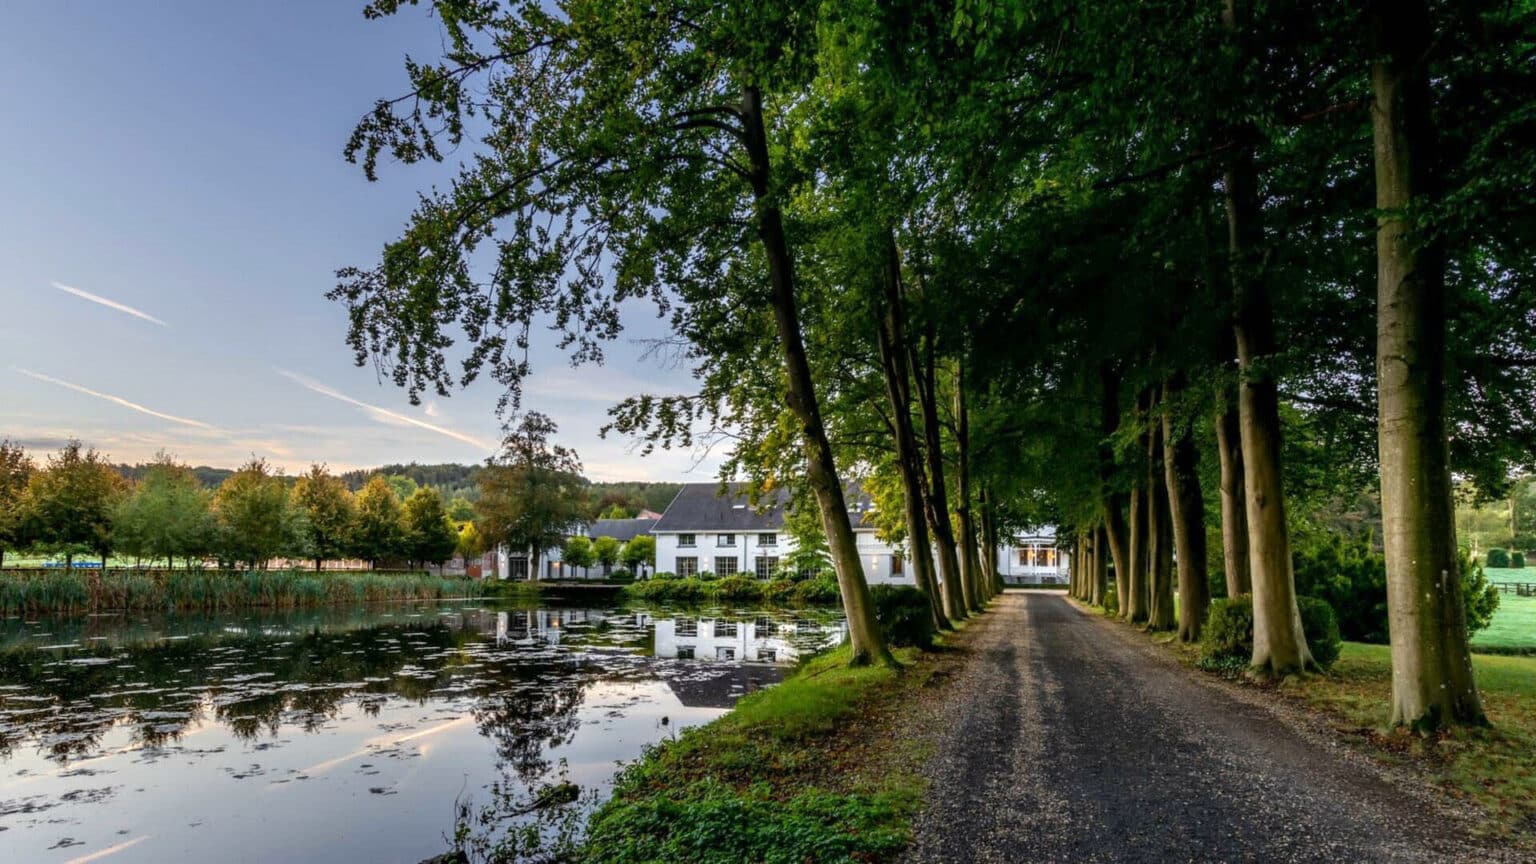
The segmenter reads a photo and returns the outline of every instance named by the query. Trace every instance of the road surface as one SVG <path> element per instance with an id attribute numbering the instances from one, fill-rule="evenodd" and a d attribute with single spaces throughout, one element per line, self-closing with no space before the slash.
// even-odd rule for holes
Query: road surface
<path id="1" fill-rule="evenodd" d="M 948 689 L 935 757 L 930 761 L 927 809 L 919 819 L 908 862 L 1280 861 L 1333 862 L 1519 860 L 1469 845 L 1457 825 L 1424 794 L 1408 792 L 1359 754 L 1346 751 L 1329 732 L 1315 733 L 1260 693 L 1245 694 L 1180 665 L 1144 636 L 1076 608 L 1058 593 L 1004 594 L 968 641 L 971 655 Z"/>

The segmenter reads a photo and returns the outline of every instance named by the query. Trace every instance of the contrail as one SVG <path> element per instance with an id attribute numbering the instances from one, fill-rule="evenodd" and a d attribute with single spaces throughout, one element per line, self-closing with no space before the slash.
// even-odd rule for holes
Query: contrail
<path id="1" fill-rule="evenodd" d="M 363 409 L 375 415 L 391 418 L 396 421 L 431 431 L 477 447 L 483 450 L 493 450 L 492 446 L 481 440 L 468 435 L 354 399 L 336 390 L 302 375 L 279 368 L 278 373 L 314 392 Z"/>
<path id="2" fill-rule="evenodd" d="M 163 327 L 171 326 L 164 321 L 140 310 L 81 289 L 55 282 L 50 283 L 57 289 L 84 299 L 156 324 Z"/>
<path id="3" fill-rule="evenodd" d="M 216 427 L 200 421 L 160 412 L 116 396 L 103 393 L 46 375 L 18 367 L 12 367 L 14 371 L 29 377 L 101 399 L 144 414 L 183 425 L 209 430 L 218 431 Z"/>

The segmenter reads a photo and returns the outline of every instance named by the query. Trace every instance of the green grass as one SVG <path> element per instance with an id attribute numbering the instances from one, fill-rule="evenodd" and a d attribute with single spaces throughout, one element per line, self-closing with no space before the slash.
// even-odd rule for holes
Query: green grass
<path id="1" fill-rule="evenodd" d="M 1471 644 L 1474 651 L 1506 653 L 1528 652 L 1536 654 L 1536 597 L 1522 597 L 1512 593 L 1501 593 L 1499 605 L 1488 627 L 1472 636 Z"/>
<path id="2" fill-rule="evenodd" d="M 253 607 L 300 608 L 353 603 L 476 597 L 485 593 L 480 581 L 435 577 L 425 573 L 392 573 L 344 571 L 318 572 L 303 570 L 233 571 L 206 570 L 148 571 L 123 570 L 49 570 L 0 573 L 0 615 L 76 614 L 118 611 L 182 610 L 214 611 Z"/>
<path id="3" fill-rule="evenodd" d="M 635 862 L 724 862 L 892 861 L 909 843 L 911 821 L 920 807 L 924 784 L 917 771 L 924 746 L 887 730 L 909 699 L 918 698 L 939 659 L 907 649 L 897 651 L 906 668 L 900 672 L 881 666 L 849 668 L 846 647 L 812 659 L 781 684 L 743 698 L 732 713 L 652 750 L 621 773 L 612 798 L 591 818 L 583 860 L 619 864 Z"/>
<path id="4" fill-rule="evenodd" d="M 1346 643 L 1340 658 L 1328 675 L 1312 676 L 1285 686 L 1284 690 L 1341 719 L 1349 730 L 1365 736 L 1383 756 L 1414 758 L 1434 779 L 1450 791 L 1475 803 L 1484 815 L 1482 830 L 1491 835 L 1516 838 L 1529 842 L 1536 839 L 1536 657 L 1476 655 L 1473 660 L 1477 682 L 1491 729 L 1458 730 L 1428 739 L 1399 730 L 1389 731 L 1391 678 L 1389 646 Z"/>

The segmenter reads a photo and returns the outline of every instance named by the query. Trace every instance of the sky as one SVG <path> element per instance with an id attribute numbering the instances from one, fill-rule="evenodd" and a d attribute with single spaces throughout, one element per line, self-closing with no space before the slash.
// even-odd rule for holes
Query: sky
<path id="1" fill-rule="evenodd" d="M 162 449 L 189 463 L 232 467 L 256 455 L 294 473 L 320 461 L 338 470 L 397 462 L 478 462 L 491 455 L 500 437 L 496 384 L 488 380 L 417 406 L 370 367 L 357 368 L 345 343 L 346 309 L 324 298 L 339 266 L 372 264 L 384 243 L 397 236 L 421 191 L 453 175 L 451 165 L 381 166 L 381 182 L 370 183 L 340 155 L 351 128 L 376 99 L 405 91 L 404 57 L 439 58 L 441 31 L 422 8 L 381 21 L 364 20 L 361 0 L 265 0 L 259 3 L 32 0 L 8 6 L 0 40 L 0 229 L 0 435 L 42 452 L 76 437 L 124 463 L 148 460 Z M 548 413 L 560 426 L 559 442 L 575 448 L 595 480 L 709 480 L 715 476 L 721 453 L 660 451 L 643 459 L 628 440 L 598 436 L 608 408 L 627 395 L 689 391 L 689 372 L 642 359 L 637 340 L 664 332 L 651 308 L 628 308 L 625 334 L 608 348 L 605 366 L 572 368 L 554 347 L 553 333 L 535 342 L 523 407 Z"/>

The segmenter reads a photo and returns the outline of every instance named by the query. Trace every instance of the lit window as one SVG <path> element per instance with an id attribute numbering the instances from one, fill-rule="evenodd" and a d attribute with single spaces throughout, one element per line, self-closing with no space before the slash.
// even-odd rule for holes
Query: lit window
<path id="1" fill-rule="evenodd" d="M 898 554 L 892 555 L 891 570 L 891 576 L 904 574 L 904 559 L 902 555 Z"/>

